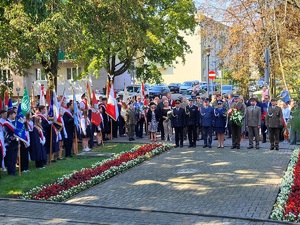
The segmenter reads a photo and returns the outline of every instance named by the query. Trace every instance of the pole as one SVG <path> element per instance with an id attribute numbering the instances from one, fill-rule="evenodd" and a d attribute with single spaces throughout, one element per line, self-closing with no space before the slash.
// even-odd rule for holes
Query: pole
<path id="1" fill-rule="evenodd" d="M 74 135 L 75 141 L 75 149 L 74 150 L 75 154 L 78 154 L 78 142 L 77 133 L 77 129 L 75 125 L 74 127 L 74 131 L 75 137 Z"/>
<path id="2" fill-rule="evenodd" d="M 19 176 L 21 176 L 21 157 L 20 144 L 20 140 L 18 140 L 18 153 L 19 167 L 18 172 L 19 170 Z"/>
<path id="3" fill-rule="evenodd" d="M 51 123 L 50 130 L 50 149 L 49 156 L 50 160 L 49 158 L 50 164 L 51 165 L 52 161 L 51 163 L 52 159 L 52 144 L 53 146 L 52 139 L 53 134 L 52 131 L 52 127 L 53 129 L 52 125 L 53 126 Z"/>
<path id="4" fill-rule="evenodd" d="M 208 99 L 210 95 L 209 93 L 210 91 L 209 92 L 210 84 L 208 83 L 210 83 L 209 79 L 210 81 L 209 76 L 209 58 L 210 54 L 207 54 L 208 61 L 207 70 L 207 74 L 208 78 L 207 76 L 208 82 L 207 81 L 208 86 L 207 89 Z"/>
<path id="5" fill-rule="evenodd" d="M 112 117 L 110 120 L 111 130 L 110 135 L 110 139 L 112 139 L 112 132 L 113 134 L 112 130 L 113 126 L 112 125 Z"/>

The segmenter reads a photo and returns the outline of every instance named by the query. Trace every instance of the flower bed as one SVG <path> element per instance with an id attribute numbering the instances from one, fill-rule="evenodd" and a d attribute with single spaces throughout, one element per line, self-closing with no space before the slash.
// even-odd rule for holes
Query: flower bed
<path id="1" fill-rule="evenodd" d="M 55 201 L 60 202 L 65 200 L 73 196 L 78 193 L 104 181 L 148 159 L 165 151 L 169 150 L 173 147 L 172 145 L 154 144 L 147 144 L 142 146 L 133 148 L 129 151 L 117 154 L 110 158 L 102 161 L 95 164 L 90 168 L 85 168 L 81 170 L 68 175 L 64 175 L 64 176 L 56 180 L 54 183 L 33 188 L 29 191 L 23 194 L 20 198 L 25 199 L 38 200 Z"/>
<path id="2" fill-rule="evenodd" d="M 271 216 L 272 219 L 287 221 L 294 222 L 300 222 L 299 214 L 300 212 L 300 159 L 299 161 L 300 155 L 300 150 L 296 149 L 292 154 L 291 159 L 281 185 L 280 191 L 278 195 L 276 203 L 274 205 L 273 210 Z"/>

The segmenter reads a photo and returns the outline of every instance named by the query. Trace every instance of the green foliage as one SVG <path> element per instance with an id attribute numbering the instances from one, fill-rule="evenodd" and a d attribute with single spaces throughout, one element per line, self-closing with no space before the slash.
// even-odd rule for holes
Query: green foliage
<path id="1" fill-rule="evenodd" d="M 296 110 L 292 111 L 292 120 L 291 118 L 290 123 L 294 131 L 299 132 L 300 132 L 300 110 L 298 107 Z"/>

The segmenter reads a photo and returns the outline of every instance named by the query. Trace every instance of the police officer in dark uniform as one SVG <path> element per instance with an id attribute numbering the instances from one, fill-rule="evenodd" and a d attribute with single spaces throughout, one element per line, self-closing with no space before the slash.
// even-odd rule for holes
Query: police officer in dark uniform
<path id="1" fill-rule="evenodd" d="M 188 104 L 185 109 L 186 115 L 186 122 L 188 133 L 189 144 L 189 148 L 192 147 L 196 147 L 197 131 L 197 125 L 199 120 L 199 116 L 198 107 L 194 105 L 194 102 L 192 98 L 190 98 Z"/>
<path id="2" fill-rule="evenodd" d="M 16 174 L 16 166 L 18 150 L 18 142 L 15 136 L 14 137 L 15 122 L 16 112 L 13 110 L 9 110 L 7 113 L 7 121 L 4 122 L 3 125 L 4 140 L 6 148 L 6 163 L 8 175 L 15 176 Z"/>
<path id="3" fill-rule="evenodd" d="M 181 107 L 181 102 L 180 100 L 176 100 L 175 103 L 175 107 L 173 110 L 173 116 L 171 122 L 172 126 L 175 130 L 175 142 L 176 146 L 174 147 L 179 147 L 179 145 L 182 149 L 183 145 L 183 128 L 185 125 L 185 120 L 186 114 L 184 109 L 182 108 Z"/>
<path id="4" fill-rule="evenodd" d="M 203 102 L 203 106 L 200 109 L 200 118 L 202 126 L 202 131 L 204 142 L 203 148 L 204 146 L 204 148 L 208 147 L 211 148 L 212 142 L 212 129 L 214 125 L 214 111 L 213 107 L 209 105 L 209 98 L 205 98 Z"/>

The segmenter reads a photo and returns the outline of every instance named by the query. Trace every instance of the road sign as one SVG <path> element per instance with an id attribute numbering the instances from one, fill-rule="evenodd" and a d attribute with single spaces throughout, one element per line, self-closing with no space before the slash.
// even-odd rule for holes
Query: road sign
<path id="1" fill-rule="evenodd" d="M 213 80 L 214 79 L 216 78 L 216 74 L 215 71 L 211 70 L 210 69 L 208 76 L 208 78 Z"/>

